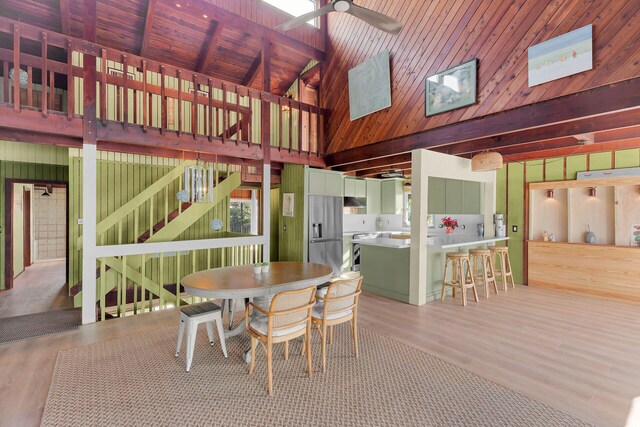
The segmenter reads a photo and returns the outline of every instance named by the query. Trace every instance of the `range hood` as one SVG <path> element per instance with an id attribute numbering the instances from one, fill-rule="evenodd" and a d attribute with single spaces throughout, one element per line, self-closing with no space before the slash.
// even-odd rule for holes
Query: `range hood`
<path id="1" fill-rule="evenodd" d="M 344 207 L 361 208 L 365 208 L 365 204 L 364 206 L 356 197 L 352 197 L 348 196 L 350 197 L 344 197 Z"/>

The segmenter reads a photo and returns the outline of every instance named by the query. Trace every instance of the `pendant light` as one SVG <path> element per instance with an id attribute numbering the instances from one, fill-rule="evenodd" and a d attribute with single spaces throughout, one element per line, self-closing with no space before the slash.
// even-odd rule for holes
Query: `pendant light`
<path id="1" fill-rule="evenodd" d="M 472 171 L 476 172 L 487 171 L 494 171 L 502 169 L 503 165 L 503 159 L 500 153 L 491 151 L 485 151 L 480 153 L 473 156 L 471 160 L 471 167 Z"/>
<path id="2" fill-rule="evenodd" d="M 200 203 L 214 203 L 214 167 L 211 165 L 207 167 L 201 165 L 198 159 L 195 165 L 189 166 L 185 166 L 184 171 L 184 189 L 178 192 L 177 197 L 180 202 Z"/>

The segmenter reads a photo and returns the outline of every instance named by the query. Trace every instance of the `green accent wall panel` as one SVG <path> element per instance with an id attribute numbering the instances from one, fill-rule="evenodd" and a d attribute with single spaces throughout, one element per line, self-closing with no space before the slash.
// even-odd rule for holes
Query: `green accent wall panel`
<path id="1" fill-rule="evenodd" d="M 506 177 L 507 165 L 503 165 L 502 169 L 498 170 L 496 174 L 496 213 L 506 213 L 506 194 L 507 190 L 506 181 Z"/>
<path id="2" fill-rule="evenodd" d="M 612 169 L 612 156 L 611 152 L 606 152 L 602 153 L 594 153 L 590 154 L 590 164 L 589 170 L 605 170 Z"/>
<path id="3" fill-rule="evenodd" d="M 543 170 L 543 161 L 539 160 L 534 160 L 526 162 L 526 181 L 527 183 L 544 181 Z"/>
<path id="4" fill-rule="evenodd" d="M 522 283 L 522 246 L 524 227 L 524 165 L 519 163 L 510 163 L 508 166 L 508 188 L 509 192 L 508 205 L 507 228 L 507 234 L 510 239 L 508 243 L 510 257 L 514 274 L 514 280 L 518 283 Z M 515 225 L 518 226 L 518 231 L 514 233 L 511 228 Z"/>
<path id="5" fill-rule="evenodd" d="M 280 188 L 272 188 L 270 194 L 270 261 L 275 262 L 279 260 L 279 222 L 281 211 Z"/>
<path id="6" fill-rule="evenodd" d="M 619 168 L 640 167 L 640 148 L 635 148 L 637 149 L 621 150 L 615 152 L 615 167 Z"/>
<path id="7" fill-rule="evenodd" d="M 67 166 L 61 165 L 53 165 L 38 163 L 13 162 L 0 160 L 0 187 L 2 196 L 0 198 L 0 224 L 2 228 L 2 233 L 0 233 L 0 289 L 5 289 L 5 240 L 6 236 L 5 223 L 5 201 L 4 192 L 6 179 L 48 180 L 55 181 L 68 182 L 68 170 Z"/>
<path id="8" fill-rule="evenodd" d="M 545 181 L 557 181 L 564 180 L 564 157 L 558 158 L 551 158 L 545 160 L 546 177 Z"/>
<path id="9" fill-rule="evenodd" d="M 574 180 L 577 176 L 577 172 L 587 171 L 587 160 L 586 155 L 576 155 L 574 156 L 570 156 L 566 158 L 566 165 L 567 163 L 566 172 L 566 180 Z"/>
<path id="10" fill-rule="evenodd" d="M 294 217 L 285 217 L 280 214 L 279 241 L 279 261 L 304 261 L 304 227 L 305 223 L 304 219 L 305 185 L 305 167 L 302 165 L 285 164 L 281 177 L 281 193 L 294 193 Z"/>

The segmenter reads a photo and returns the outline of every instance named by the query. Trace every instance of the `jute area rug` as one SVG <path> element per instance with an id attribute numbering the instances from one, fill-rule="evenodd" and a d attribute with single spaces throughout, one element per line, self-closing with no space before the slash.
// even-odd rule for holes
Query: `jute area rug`
<path id="1" fill-rule="evenodd" d="M 65 309 L 40 313 L 30 314 L 4 318 L 0 318 L 0 344 L 67 331 L 77 328 L 81 323 L 81 309 Z"/>
<path id="2" fill-rule="evenodd" d="M 291 342 L 289 361 L 284 361 L 282 343 L 275 347 L 274 376 L 274 397 L 266 394 L 267 376 L 264 354 L 258 346 L 255 373 L 250 377 L 240 355 L 250 342 L 245 335 L 227 339 L 228 359 L 224 359 L 217 340 L 213 348 L 209 344 L 204 326 L 200 325 L 191 373 L 186 373 L 184 349 L 178 358 L 174 357 L 177 334 L 177 328 L 163 328 L 152 334 L 135 335 L 59 352 L 42 422 L 46 426 L 134 426 L 138 425 L 187 426 L 401 426 L 582 426 L 588 424 L 565 413 L 366 328 L 360 328 L 360 356 L 353 357 L 351 336 L 347 325 L 335 327 L 333 344 L 328 346 L 327 371 L 321 374 L 318 332 L 314 333 L 313 376 L 309 379 L 305 372 L 305 357 L 301 356 L 298 342 Z"/>

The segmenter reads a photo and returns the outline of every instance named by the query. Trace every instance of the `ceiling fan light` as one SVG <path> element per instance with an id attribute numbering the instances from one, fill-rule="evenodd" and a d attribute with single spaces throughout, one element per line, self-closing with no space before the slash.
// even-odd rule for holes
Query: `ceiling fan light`
<path id="1" fill-rule="evenodd" d="M 334 2 L 333 6 L 335 11 L 340 12 L 345 12 L 349 10 L 350 8 L 350 2 L 345 0 L 338 0 Z"/>
<path id="2" fill-rule="evenodd" d="M 472 171 L 493 171 L 502 169 L 503 165 L 503 159 L 500 153 L 494 152 L 486 151 L 473 156 L 471 160 L 471 167 Z"/>

